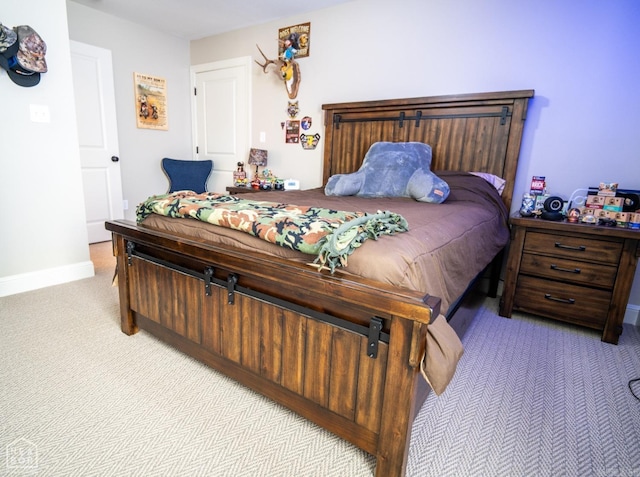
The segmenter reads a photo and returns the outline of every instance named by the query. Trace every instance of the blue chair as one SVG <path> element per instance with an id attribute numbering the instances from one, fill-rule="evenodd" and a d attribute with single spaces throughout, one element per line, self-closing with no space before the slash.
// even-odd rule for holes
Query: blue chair
<path id="1" fill-rule="evenodd" d="M 191 190 L 197 193 L 202 193 L 207 191 L 207 181 L 211 173 L 213 166 L 213 160 L 178 160 L 164 157 L 161 161 L 161 166 L 169 181 L 169 194 L 181 190 Z"/>

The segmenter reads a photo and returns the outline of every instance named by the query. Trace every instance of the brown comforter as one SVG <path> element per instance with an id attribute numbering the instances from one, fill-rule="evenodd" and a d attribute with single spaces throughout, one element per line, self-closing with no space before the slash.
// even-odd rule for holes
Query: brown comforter
<path id="1" fill-rule="evenodd" d="M 444 204 L 429 204 L 406 198 L 370 198 L 325 196 L 322 189 L 255 193 L 246 198 L 302 205 L 310 205 L 338 210 L 373 212 L 387 210 L 400 214 L 408 221 L 410 231 L 392 236 L 384 236 L 377 240 L 368 240 L 350 256 L 346 272 L 439 297 L 444 311 L 464 292 L 470 282 L 508 242 L 507 211 L 495 188 L 482 178 L 465 173 L 440 171 L 438 175 L 447 181 L 452 191 Z M 277 256 L 304 262 L 312 262 L 315 257 L 271 244 L 249 234 L 189 219 L 173 219 L 153 214 L 144 220 L 143 226 L 186 237 L 193 237 L 248 250 L 259 250 Z"/>

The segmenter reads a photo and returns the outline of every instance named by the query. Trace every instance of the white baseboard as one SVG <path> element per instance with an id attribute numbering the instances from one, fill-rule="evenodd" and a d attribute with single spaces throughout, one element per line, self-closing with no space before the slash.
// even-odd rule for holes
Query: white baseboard
<path id="1" fill-rule="evenodd" d="M 631 324 L 635 326 L 640 326 L 640 306 L 634 305 L 627 305 L 623 322 Z"/>
<path id="2" fill-rule="evenodd" d="M 91 261 L 87 261 L 70 265 L 42 270 L 0 278 L 0 297 L 7 296 L 51 286 L 91 277 L 95 275 L 94 265 Z"/>

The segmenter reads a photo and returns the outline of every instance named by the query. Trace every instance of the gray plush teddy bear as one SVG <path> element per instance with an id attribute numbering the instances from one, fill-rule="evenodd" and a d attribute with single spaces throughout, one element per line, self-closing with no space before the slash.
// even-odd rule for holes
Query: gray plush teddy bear
<path id="1" fill-rule="evenodd" d="M 370 147 L 365 156 L 363 163 L 358 171 L 350 174 L 338 174 L 330 177 L 325 188 L 325 195 L 344 196 L 354 195 L 364 197 L 410 197 L 418 201 L 434 203 L 443 203 L 450 193 L 449 185 L 430 170 L 432 155 L 431 147 L 427 144 L 416 142 L 376 142 Z"/>

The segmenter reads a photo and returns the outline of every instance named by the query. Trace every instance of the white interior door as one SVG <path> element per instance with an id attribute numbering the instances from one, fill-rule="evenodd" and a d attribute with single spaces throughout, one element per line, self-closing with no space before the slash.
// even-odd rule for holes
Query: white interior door
<path id="1" fill-rule="evenodd" d="M 232 176 L 238 161 L 247 162 L 251 134 L 250 111 L 250 75 L 251 57 L 245 57 L 206 64 L 192 67 L 192 81 L 194 89 L 193 109 L 194 113 L 194 140 L 198 159 L 213 159 L 213 170 L 209 183 L 208 191 L 223 192 L 227 186 L 232 184 Z"/>
<path id="2" fill-rule="evenodd" d="M 105 230 L 104 224 L 106 220 L 120 219 L 124 217 L 118 142 L 111 51 L 105 49 L 77 42 L 71 40 L 71 57 L 82 173 L 89 243 L 107 241 L 111 239 L 111 233 Z"/>

